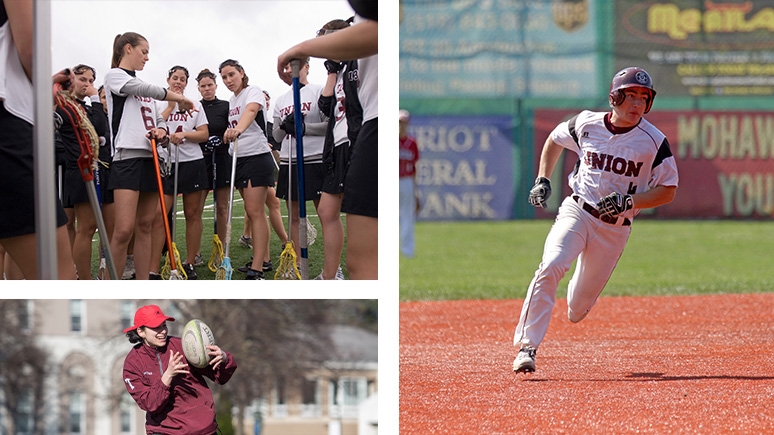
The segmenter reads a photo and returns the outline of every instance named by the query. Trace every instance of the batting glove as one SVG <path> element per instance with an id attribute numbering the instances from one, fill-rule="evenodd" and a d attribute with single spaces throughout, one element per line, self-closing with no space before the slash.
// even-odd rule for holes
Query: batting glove
<path id="1" fill-rule="evenodd" d="M 544 177 L 539 177 L 535 180 L 535 184 L 530 191 L 528 200 L 530 204 L 534 207 L 545 208 L 546 202 L 550 196 L 552 191 L 549 179 Z"/>
<path id="2" fill-rule="evenodd" d="M 617 192 L 614 192 L 597 201 L 597 208 L 601 216 L 602 215 L 606 215 L 612 217 L 616 217 L 625 212 L 633 208 L 633 199 L 631 195 L 623 195 Z"/>
<path id="3" fill-rule="evenodd" d="M 293 137 L 297 136 L 296 135 L 295 117 L 293 113 L 292 113 L 285 117 L 280 126 L 281 129 Z M 305 133 L 305 125 L 303 121 L 303 116 L 302 118 L 302 135 L 306 134 Z"/>
<path id="4" fill-rule="evenodd" d="M 335 74 L 339 72 L 342 68 L 343 66 L 343 62 L 338 62 L 331 60 L 325 60 L 324 65 L 329 75 L 330 74 Z"/>

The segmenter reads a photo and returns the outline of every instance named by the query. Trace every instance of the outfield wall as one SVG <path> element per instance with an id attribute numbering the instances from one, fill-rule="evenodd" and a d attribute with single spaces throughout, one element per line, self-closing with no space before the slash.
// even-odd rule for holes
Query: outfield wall
<path id="1" fill-rule="evenodd" d="M 659 218 L 770 218 L 774 213 L 774 9 L 768 1 L 726 1 L 719 3 L 689 0 L 662 1 L 522 0 L 494 0 L 486 2 L 403 0 L 400 30 L 400 105 L 413 113 L 410 133 L 417 136 L 423 159 L 418 166 L 418 182 L 423 205 L 421 220 L 511 219 L 553 216 L 562 195 L 555 194 L 546 213 L 528 206 L 526 198 L 535 176 L 539 152 L 548 133 L 559 122 L 583 109 L 609 110 L 606 96 L 611 76 L 622 67 L 639 64 L 651 73 L 658 93 L 653 110 L 646 117 L 667 135 L 680 170 L 680 188 L 674 203 L 648 213 Z M 567 193 L 565 178 L 577 157 L 566 151 L 561 172 L 552 175 L 555 192 Z"/>

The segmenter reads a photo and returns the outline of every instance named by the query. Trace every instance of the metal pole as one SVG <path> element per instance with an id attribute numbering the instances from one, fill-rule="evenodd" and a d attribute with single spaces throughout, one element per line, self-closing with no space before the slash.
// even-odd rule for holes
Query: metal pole
<path id="1" fill-rule="evenodd" d="M 55 170 L 53 121 L 52 117 L 53 103 L 51 70 L 51 0 L 34 0 L 33 78 L 35 119 L 33 138 L 34 142 L 33 149 L 35 177 L 35 217 L 38 279 L 57 279 L 56 214 L 55 204 L 57 200 L 54 175 Z"/>

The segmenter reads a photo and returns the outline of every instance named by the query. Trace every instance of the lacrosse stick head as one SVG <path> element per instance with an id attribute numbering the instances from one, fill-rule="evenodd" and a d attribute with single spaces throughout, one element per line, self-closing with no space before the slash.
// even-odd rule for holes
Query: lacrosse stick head
<path id="1" fill-rule="evenodd" d="M 274 277 L 275 280 L 301 280 L 301 275 L 297 263 L 297 257 L 293 246 L 292 241 L 288 241 L 285 246 L 281 254 L 278 267 Z"/>
<path id="2" fill-rule="evenodd" d="M 233 270 L 231 266 L 230 258 L 224 257 L 222 261 L 220 266 L 216 269 L 216 280 L 231 280 L 232 276 Z"/>
<path id="3" fill-rule="evenodd" d="M 208 265 L 209 270 L 216 273 L 218 269 L 222 263 L 224 256 L 224 250 L 223 245 L 216 233 L 213 237 L 213 246 L 211 256 Z"/>

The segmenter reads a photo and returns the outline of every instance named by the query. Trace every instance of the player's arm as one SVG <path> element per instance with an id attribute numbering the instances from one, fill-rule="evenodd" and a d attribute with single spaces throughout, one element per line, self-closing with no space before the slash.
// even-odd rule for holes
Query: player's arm
<path id="1" fill-rule="evenodd" d="M 378 21 L 365 20 L 354 25 L 331 34 L 310 39 L 295 45 L 279 56 L 277 70 L 280 78 L 287 84 L 291 84 L 291 74 L 284 69 L 292 59 L 301 59 L 309 56 L 319 58 L 351 60 L 367 57 L 378 53 Z"/>
<path id="2" fill-rule="evenodd" d="M 653 208 L 670 203 L 675 198 L 677 186 L 669 186 L 659 185 L 641 193 L 633 194 L 632 197 L 634 207 L 642 209 L 647 208 Z"/>
<path id="3" fill-rule="evenodd" d="M 542 177 L 549 178 L 555 168 L 564 148 L 553 141 L 550 136 L 546 140 L 541 153 L 537 176 Z"/>
<path id="4" fill-rule="evenodd" d="M 28 78 L 32 81 L 33 61 L 33 0 L 27 0 L 21 1 L 15 0 L 13 1 L 3 0 L 4 5 L 8 18 L 12 36 L 22 66 Z"/>
<path id="5" fill-rule="evenodd" d="M 224 142 L 231 142 L 245 131 L 254 121 L 258 113 L 263 108 L 260 104 L 255 102 L 251 102 L 246 105 L 244 113 L 240 117 L 236 127 L 227 129 L 224 135 Z"/>

